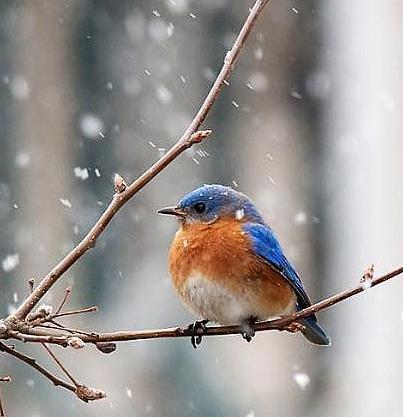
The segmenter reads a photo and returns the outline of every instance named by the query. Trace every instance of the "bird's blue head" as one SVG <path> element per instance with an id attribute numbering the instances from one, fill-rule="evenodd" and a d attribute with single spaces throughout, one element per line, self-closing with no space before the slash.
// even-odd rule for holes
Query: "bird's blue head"
<path id="1" fill-rule="evenodd" d="M 211 223 L 219 219 L 233 216 L 236 220 L 243 221 L 249 221 L 263 224 L 264 222 L 261 215 L 252 202 L 247 196 L 229 187 L 218 185 L 205 185 L 190 192 L 180 200 L 177 206 L 173 207 L 169 207 L 159 210 L 159 213 L 175 215 L 181 220 L 185 222 L 194 222 Z"/>

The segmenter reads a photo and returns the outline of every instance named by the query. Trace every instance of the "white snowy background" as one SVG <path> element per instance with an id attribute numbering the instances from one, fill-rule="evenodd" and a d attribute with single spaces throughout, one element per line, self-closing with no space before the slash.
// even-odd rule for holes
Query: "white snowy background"
<path id="1" fill-rule="evenodd" d="M 209 141 L 180 157 L 121 211 L 92 251 L 67 273 L 46 301 L 58 302 L 67 283 L 73 287 L 71 307 L 99 305 L 100 313 L 65 322 L 91 330 L 143 329 L 189 323 L 192 319 L 174 296 L 167 270 L 167 250 L 177 224 L 156 214 L 157 208 L 175 203 L 178 198 L 199 184 L 217 182 L 238 188 L 253 198 L 282 241 L 314 300 L 357 284 L 364 269 L 373 261 L 378 274 L 403 263 L 403 128 L 401 110 L 403 103 L 403 3 L 399 1 L 272 0 L 248 43 L 236 71 L 205 124 L 215 132 Z M 117 171 L 131 182 L 172 145 L 184 130 L 206 94 L 252 2 L 243 0 L 2 0 L 0 10 L 0 316 L 8 314 L 27 295 L 29 278 L 39 279 L 76 244 L 104 209 L 112 194 L 111 176 Z M 119 344 L 116 354 L 104 355 L 89 346 L 85 351 L 60 350 L 59 354 L 78 380 L 107 391 L 108 399 L 86 405 L 64 390 L 52 386 L 32 370 L 0 354 L 0 374 L 12 374 L 13 382 L 1 388 L 9 417 L 100 416 L 256 417 L 337 416 L 403 416 L 403 285 L 399 278 L 321 313 L 319 318 L 334 339 L 332 348 L 311 347 L 302 337 L 272 332 L 258 334 L 250 345 L 238 337 L 207 338 L 196 352 L 185 339 Z M 55 369 L 39 346 L 18 346 Z"/>

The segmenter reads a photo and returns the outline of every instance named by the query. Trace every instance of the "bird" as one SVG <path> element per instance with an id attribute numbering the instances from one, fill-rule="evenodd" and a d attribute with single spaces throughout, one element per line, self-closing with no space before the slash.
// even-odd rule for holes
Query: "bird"
<path id="1" fill-rule="evenodd" d="M 217 184 L 201 186 L 185 195 L 176 206 L 162 208 L 157 213 L 175 216 L 179 221 L 179 228 L 172 242 L 169 252 L 169 269 L 173 284 L 177 294 L 184 305 L 198 320 L 189 326 L 192 337 L 191 342 L 194 347 L 201 343 L 201 336 L 206 329 L 206 323 L 213 322 L 223 325 L 240 325 L 243 330 L 242 337 L 249 342 L 255 334 L 254 327 L 256 322 L 278 317 L 282 317 L 309 307 L 311 302 L 299 275 L 288 259 L 278 239 L 250 198 L 244 194 L 230 187 Z M 300 330 L 307 340 L 313 344 L 327 346 L 331 345 L 331 340 L 327 332 L 319 325 L 315 313 L 299 320 Z"/>

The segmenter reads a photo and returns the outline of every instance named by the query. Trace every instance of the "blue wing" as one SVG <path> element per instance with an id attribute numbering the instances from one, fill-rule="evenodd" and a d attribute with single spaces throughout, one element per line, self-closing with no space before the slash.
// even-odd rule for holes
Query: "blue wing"
<path id="1" fill-rule="evenodd" d="M 283 275 L 283 276 L 292 287 L 297 295 L 298 308 L 301 309 L 305 308 L 311 305 L 310 300 L 296 271 L 287 259 L 281 246 L 277 238 L 271 229 L 264 225 L 256 223 L 246 223 L 243 227 L 245 231 L 251 237 L 254 251 L 262 258 L 268 262 L 273 268 Z"/>

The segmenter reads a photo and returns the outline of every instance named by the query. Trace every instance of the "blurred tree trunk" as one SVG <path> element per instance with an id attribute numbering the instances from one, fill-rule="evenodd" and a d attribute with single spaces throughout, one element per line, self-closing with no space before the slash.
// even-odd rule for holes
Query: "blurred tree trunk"
<path id="1" fill-rule="evenodd" d="M 14 205 L 15 222 L 9 222 L 15 241 L 15 252 L 19 254 L 20 266 L 14 270 L 16 278 L 12 284 L 12 303 L 19 303 L 28 291 L 28 279 L 34 278 L 38 281 L 64 254 L 71 246 L 68 227 L 69 209 L 61 204 L 60 198 L 71 200 L 70 178 L 74 175 L 71 160 L 71 141 L 74 135 L 71 125 L 72 108 L 70 47 L 66 35 L 69 25 L 69 18 L 72 7 L 66 8 L 66 3 L 59 1 L 33 0 L 21 2 L 9 2 L 2 12 L 3 27 L 8 29 L 12 35 L 9 46 L 12 52 L 9 56 L 7 79 L 11 100 L 9 109 L 4 114 L 14 127 L 8 136 L 14 141 L 1 157 L 9 161 L 0 168 L 7 167 L 9 184 L 11 191 L 10 203 Z M 42 414 L 46 401 L 40 401 L 36 404 L 21 400 L 26 394 L 27 384 L 16 384 L 8 391 L 6 408 L 22 415 Z M 14 366 L 12 373 L 14 379 L 31 381 L 32 371 L 22 366 Z M 61 293 L 57 291 L 52 293 L 54 298 Z"/>
<path id="2" fill-rule="evenodd" d="M 16 196 L 17 179 L 13 172 L 17 160 L 18 150 L 15 144 L 17 136 L 15 132 L 15 113 L 17 113 L 19 103 L 10 93 L 15 81 L 13 75 L 15 71 L 12 52 L 16 46 L 13 37 L 13 30 L 16 18 L 14 11 L 7 2 L 0 2 L 0 53 L 2 58 L 0 64 L 0 100 L 2 107 L 0 114 L 0 142 L 1 146 L 0 157 L 0 274 L 0 292 L 1 296 L 0 307 L 0 315 L 6 315 L 14 305 L 14 283 L 19 269 L 3 265 L 8 256 L 14 256 L 19 253 L 16 245 L 15 232 L 18 215 L 18 206 Z"/>
<path id="3" fill-rule="evenodd" d="M 24 2 L 24 7 L 16 11 L 20 36 L 15 56 L 17 84 L 14 92 L 21 101 L 18 124 L 18 152 L 27 169 L 20 171 L 19 184 L 20 223 L 17 232 L 17 239 L 21 249 L 22 266 L 20 272 L 19 289 L 23 295 L 27 290 L 27 282 L 31 277 L 39 278 L 64 254 L 69 247 L 66 209 L 58 199 L 70 199 L 70 179 L 73 174 L 70 156 L 71 152 L 71 141 L 74 135 L 71 125 L 71 87 L 69 47 L 66 37 L 66 29 L 69 23 L 69 17 L 62 2 L 49 2 L 45 0 Z"/>
<path id="4" fill-rule="evenodd" d="M 327 118 L 328 134 L 326 141 L 326 171 L 328 179 L 327 208 L 330 214 L 327 225 L 328 235 L 326 253 L 329 274 L 333 283 L 328 289 L 334 291 L 356 284 L 367 265 L 374 261 L 376 273 L 380 273 L 402 263 L 403 243 L 403 226 L 401 181 L 403 177 L 401 158 L 403 154 L 402 125 L 400 112 L 403 102 L 402 74 L 403 54 L 401 43 L 403 32 L 401 21 L 403 7 L 400 2 L 367 2 L 363 8 L 361 1 L 328 3 L 324 9 L 326 16 L 325 25 L 329 28 L 328 39 L 332 53 L 326 57 L 326 65 L 333 83 Z M 345 415 L 400 415 L 402 410 L 401 375 L 403 370 L 401 320 L 403 286 L 400 279 L 350 301 L 332 311 L 334 334 L 333 367 L 329 377 L 333 383 L 329 391 L 331 415 L 340 415 L 340 403 Z"/>

